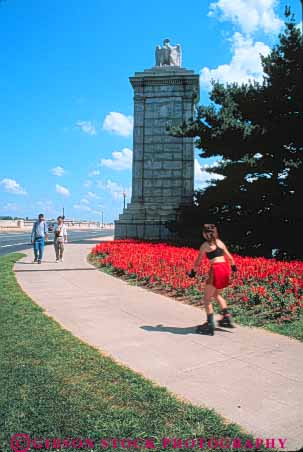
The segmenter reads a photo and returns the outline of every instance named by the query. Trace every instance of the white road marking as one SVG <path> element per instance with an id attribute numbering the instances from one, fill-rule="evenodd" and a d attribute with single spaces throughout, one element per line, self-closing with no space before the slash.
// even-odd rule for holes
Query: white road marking
<path id="1" fill-rule="evenodd" d="M 31 243 L 27 242 L 23 242 L 21 243 L 17 243 L 11 244 L 1 245 L 0 248 L 10 247 L 14 246 L 23 245 L 28 245 Z"/>
<path id="2" fill-rule="evenodd" d="M 31 235 L 32 234 L 17 234 L 9 235 L 4 233 L 0 233 L 0 237 L 1 239 L 5 238 L 4 239 L 8 238 L 12 239 L 13 238 L 17 238 L 17 239 L 21 237 L 27 237 Z"/>
<path id="3" fill-rule="evenodd" d="M 80 239 L 84 239 L 84 240 L 90 235 L 98 235 L 102 232 L 106 232 L 105 231 L 70 231 L 70 238 L 69 242 L 77 241 Z M 24 245 L 31 245 L 30 240 L 26 242 L 13 243 L 2 245 L 0 245 L 0 248 L 4 248 L 17 246 Z M 30 235 L 28 234 L 20 234 L 19 238 L 23 238 L 22 236 L 28 237 Z M 83 237 L 83 232 L 86 236 L 87 237 Z M 4 235 L 4 233 L 1 238 L 1 234 L 0 237 L 1 239 Z M 9 236 L 5 236 L 6 239 Z"/>

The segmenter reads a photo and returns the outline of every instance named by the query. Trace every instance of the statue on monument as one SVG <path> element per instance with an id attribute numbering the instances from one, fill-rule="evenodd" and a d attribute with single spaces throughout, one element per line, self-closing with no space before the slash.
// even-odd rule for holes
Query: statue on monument
<path id="1" fill-rule="evenodd" d="M 154 47 L 156 60 L 152 67 L 136 73 L 130 79 L 134 94 L 134 120 L 133 143 L 132 176 L 132 193 L 131 200 L 115 222 L 115 239 L 164 240 L 175 238 L 175 231 L 169 225 L 177 219 L 181 207 L 192 206 L 194 187 L 194 137 L 173 136 L 167 133 L 167 126 L 180 125 L 194 117 L 195 105 L 199 98 L 199 75 L 190 70 L 181 67 L 181 46 L 170 43 L 169 39 L 165 39 L 162 45 Z"/>
<path id="2" fill-rule="evenodd" d="M 175 66 L 180 67 L 181 65 L 181 46 L 178 44 L 174 46 L 171 45 L 169 39 L 165 39 L 163 42 L 163 47 L 159 46 L 156 47 L 156 53 L 155 51 L 156 61 L 156 65 L 157 67 L 168 66 Z"/>

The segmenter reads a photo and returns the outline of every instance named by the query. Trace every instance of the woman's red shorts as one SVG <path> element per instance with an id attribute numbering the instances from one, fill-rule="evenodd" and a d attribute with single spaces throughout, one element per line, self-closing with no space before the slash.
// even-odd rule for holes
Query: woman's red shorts
<path id="1" fill-rule="evenodd" d="M 209 276 L 207 283 L 212 285 L 217 289 L 222 289 L 226 287 L 230 284 L 230 280 L 231 272 L 230 265 L 226 262 L 218 262 L 212 264 L 210 269 Z"/>

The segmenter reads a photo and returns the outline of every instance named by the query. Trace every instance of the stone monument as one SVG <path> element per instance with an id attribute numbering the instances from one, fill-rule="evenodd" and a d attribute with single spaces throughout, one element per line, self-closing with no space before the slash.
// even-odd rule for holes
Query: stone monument
<path id="1" fill-rule="evenodd" d="M 194 178 L 194 159 L 193 138 L 182 138 L 169 135 L 168 128 L 172 126 L 177 126 L 193 117 L 195 103 L 199 100 L 199 76 L 193 71 L 181 68 L 181 45 L 172 46 L 168 38 L 163 41 L 163 47 L 157 46 L 156 51 L 156 66 L 134 74 L 130 81 L 134 90 L 134 120 L 133 143 L 132 194 L 131 201 L 115 223 L 115 238 L 162 239 L 167 239 L 172 235 L 166 225 L 168 221 L 176 220 L 176 210 L 183 205 L 191 205 L 192 201 Z"/>

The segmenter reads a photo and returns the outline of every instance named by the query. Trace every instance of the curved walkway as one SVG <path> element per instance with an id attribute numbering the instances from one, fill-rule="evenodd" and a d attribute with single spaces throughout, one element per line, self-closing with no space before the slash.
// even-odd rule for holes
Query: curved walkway
<path id="1" fill-rule="evenodd" d="M 259 329 L 239 327 L 233 330 L 218 329 L 214 337 L 194 335 L 195 326 L 204 319 L 204 314 L 198 309 L 134 286 L 98 271 L 87 262 L 86 257 L 94 242 L 89 240 L 79 244 L 69 244 L 66 248 L 65 263 L 55 264 L 53 246 L 46 247 L 45 261 L 42 265 L 32 264 L 32 253 L 26 250 L 27 256 L 15 265 L 17 280 L 25 292 L 50 315 L 75 335 L 138 372 L 164 386 L 195 404 L 205 405 L 214 409 L 230 420 L 237 423 L 259 438 L 287 438 L 286 450 L 296 450 L 303 446 L 303 343 Z"/>

